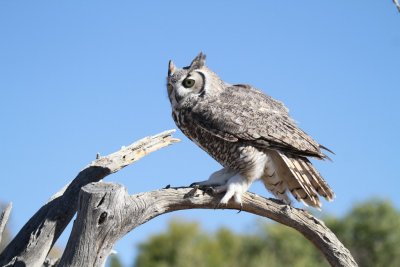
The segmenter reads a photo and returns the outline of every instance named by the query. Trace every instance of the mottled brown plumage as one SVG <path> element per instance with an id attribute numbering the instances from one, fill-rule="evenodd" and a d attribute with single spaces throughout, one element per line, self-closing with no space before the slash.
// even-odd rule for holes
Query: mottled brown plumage
<path id="1" fill-rule="evenodd" d="M 227 192 L 220 203 L 226 203 L 232 196 L 237 202 L 241 202 L 241 196 L 248 188 L 254 180 L 261 179 L 268 190 L 284 201 L 289 202 L 288 191 L 298 200 L 315 207 L 321 206 L 318 194 L 329 200 L 333 199 L 334 194 L 320 174 L 315 169 L 306 157 L 312 157 L 323 160 L 327 157 L 321 150 L 321 146 L 297 126 L 289 116 L 288 110 L 283 104 L 260 91 L 248 85 L 231 85 L 224 82 L 214 73 L 205 66 L 205 56 L 201 54 L 195 58 L 190 66 L 179 70 L 170 62 L 167 80 L 168 86 L 168 94 L 172 105 L 174 121 L 184 134 L 224 166 L 224 169 L 211 175 L 210 179 L 198 184 L 207 185 L 217 185 L 216 192 Z"/>

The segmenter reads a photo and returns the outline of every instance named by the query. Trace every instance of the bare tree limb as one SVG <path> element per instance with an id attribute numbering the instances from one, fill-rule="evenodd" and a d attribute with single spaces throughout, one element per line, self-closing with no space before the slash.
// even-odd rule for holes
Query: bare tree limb
<path id="1" fill-rule="evenodd" d="M 162 214 L 177 210 L 203 208 L 215 208 L 221 197 L 204 194 L 201 190 L 189 188 L 173 188 L 144 193 L 130 196 L 122 186 L 116 184 L 102 183 L 96 183 L 106 176 L 117 171 L 141 158 L 149 153 L 178 141 L 171 136 L 172 131 L 167 131 L 158 135 L 145 138 L 131 145 L 105 157 L 97 156 L 95 160 L 79 173 L 75 179 L 52 197 L 27 223 L 0 256 L 0 266 L 41 266 L 52 246 L 78 209 L 78 215 L 65 251 L 58 266 L 102 266 L 116 241 L 136 227 Z M 251 213 L 270 218 L 298 230 L 316 246 L 325 256 L 332 266 L 357 266 L 349 251 L 345 248 L 331 231 L 321 222 L 308 213 L 291 207 L 274 200 L 265 199 L 251 193 L 246 193 L 243 198 L 243 210 Z M 238 204 L 230 203 L 224 208 L 231 209 L 239 209 Z M 49 266 L 54 264 L 48 261 Z"/>
<path id="2" fill-rule="evenodd" d="M 46 256 L 55 242 L 64 230 L 76 212 L 79 192 L 82 187 L 92 182 L 96 182 L 108 175 L 114 173 L 128 165 L 133 163 L 148 154 L 159 149 L 179 141 L 171 136 L 174 130 L 169 130 L 156 135 L 144 138 L 116 152 L 104 157 L 99 157 L 81 171 L 71 183 L 63 188 L 50 199 L 48 203 L 41 207 L 23 227 L 16 236 L 4 250 L 0 255 L 0 266 L 28 266 L 32 267 L 41 266 L 45 260 Z"/>
<path id="3" fill-rule="evenodd" d="M 1 212 L 0 219 L 0 242 L 1 244 L 2 236 L 2 235 L 4 231 L 6 225 L 8 221 L 9 217 L 11 213 L 12 207 L 12 202 L 10 202 L 6 207 L 2 213 Z"/>
<path id="4" fill-rule="evenodd" d="M 398 0 L 393 0 L 393 2 L 396 6 L 399 12 L 400 12 L 400 4 Z"/>
<path id="5" fill-rule="evenodd" d="M 79 199 L 79 205 L 78 214 L 67 246 L 58 266 L 60 267 L 67 266 L 102 266 L 116 241 L 133 229 L 159 215 L 174 211 L 188 209 L 215 209 L 222 195 L 211 196 L 198 189 L 188 188 L 173 188 L 165 189 L 133 195 L 129 195 L 123 186 L 111 183 L 92 183 L 83 187 Z M 269 218 L 286 225 L 300 232 L 320 250 L 331 265 L 337 267 L 352 267 L 357 265 L 350 253 L 330 230 L 322 222 L 305 211 L 291 207 L 278 201 L 261 197 L 252 193 L 246 193 L 243 197 L 243 211 Z M 240 209 L 239 205 L 231 201 L 224 209 Z"/>

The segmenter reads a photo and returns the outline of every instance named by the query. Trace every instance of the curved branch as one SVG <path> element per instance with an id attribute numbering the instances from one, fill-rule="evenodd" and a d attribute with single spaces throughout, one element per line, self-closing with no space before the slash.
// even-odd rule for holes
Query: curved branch
<path id="1" fill-rule="evenodd" d="M 42 207 L 34 214 L 0 255 L 0 266 L 41 266 L 51 248 L 64 230 L 74 215 L 77 209 L 78 197 L 80 191 L 82 187 L 90 183 L 99 181 L 108 175 L 114 173 L 127 166 L 133 163 L 150 153 L 180 140 L 172 137 L 172 133 L 176 130 L 169 130 L 156 135 L 144 138 L 105 157 L 101 157 L 98 155 L 96 160 L 91 163 L 80 172 L 73 181 L 58 192 Z"/>
<path id="2" fill-rule="evenodd" d="M 93 183 L 82 188 L 78 213 L 67 247 L 58 266 L 102 266 L 115 242 L 131 230 L 157 216 L 174 211 L 188 209 L 215 209 L 222 195 L 211 196 L 198 189 L 188 188 L 173 188 L 165 189 L 133 195 L 129 195 L 123 186 L 111 183 Z M 243 211 L 269 218 L 293 228 L 301 233 L 308 239 L 321 251 L 332 266 L 358 266 L 350 253 L 324 223 L 305 211 L 291 207 L 276 200 L 261 197 L 252 193 L 246 193 L 243 197 Z M 224 208 L 229 209 L 240 209 L 238 204 L 231 202 Z"/>

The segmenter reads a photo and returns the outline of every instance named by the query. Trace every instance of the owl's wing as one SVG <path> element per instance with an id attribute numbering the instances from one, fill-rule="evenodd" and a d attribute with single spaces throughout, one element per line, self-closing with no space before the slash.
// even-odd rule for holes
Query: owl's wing
<path id="1" fill-rule="evenodd" d="M 220 94 L 214 98 L 205 98 L 197 103 L 190 112 L 193 122 L 205 130 L 220 138 L 230 142 L 236 142 L 241 141 L 249 142 L 255 146 L 267 148 L 278 149 L 295 155 L 306 156 L 311 156 L 319 158 L 326 158 L 327 156 L 321 152 L 321 146 L 302 130 L 296 126 L 295 122 L 289 117 L 288 109 L 280 102 L 247 85 L 233 85 L 228 87 Z"/>

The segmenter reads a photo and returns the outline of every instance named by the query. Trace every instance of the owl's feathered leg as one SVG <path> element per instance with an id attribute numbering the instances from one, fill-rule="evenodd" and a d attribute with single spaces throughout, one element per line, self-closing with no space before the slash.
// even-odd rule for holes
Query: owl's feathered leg
<path id="1" fill-rule="evenodd" d="M 225 185 L 230 178 L 236 174 L 236 172 L 228 168 L 224 168 L 218 171 L 217 171 L 210 175 L 209 179 L 201 182 L 196 182 L 191 184 L 191 186 L 197 186 L 195 185 L 202 186 L 216 186 Z"/>
<path id="2" fill-rule="evenodd" d="M 262 181 L 267 190 L 269 191 L 275 196 L 279 199 L 286 203 L 290 205 L 291 203 L 290 199 L 288 195 L 288 191 L 286 182 L 278 174 L 282 174 L 279 170 L 276 162 L 273 161 L 272 153 L 276 153 L 271 151 L 270 151 L 267 158 L 263 175 L 261 178 Z"/>
<path id="3" fill-rule="evenodd" d="M 220 205 L 226 205 L 231 198 L 233 197 L 234 201 L 239 204 L 242 205 L 242 196 L 249 188 L 251 184 L 251 182 L 240 174 L 236 174 L 231 178 L 228 181 L 226 185 L 221 186 L 214 189 L 217 192 L 223 192 L 225 188 L 226 192 L 220 202 Z"/>
<path id="4" fill-rule="evenodd" d="M 241 152 L 241 157 L 248 160 L 245 164 L 246 168 L 244 168 L 229 179 L 224 187 L 215 188 L 215 191 L 221 191 L 225 188 L 226 192 L 220 202 L 220 205 L 226 205 L 232 197 L 236 203 L 242 205 L 242 196 L 249 188 L 252 183 L 263 175 L 265 166 L 267 159 L 267 155 L 260 151 L 253 149 L 255 148 L 244 147 Z M 240 168 L 240 165 L 237 166 Z"/>

